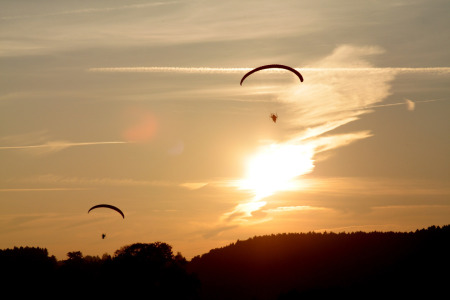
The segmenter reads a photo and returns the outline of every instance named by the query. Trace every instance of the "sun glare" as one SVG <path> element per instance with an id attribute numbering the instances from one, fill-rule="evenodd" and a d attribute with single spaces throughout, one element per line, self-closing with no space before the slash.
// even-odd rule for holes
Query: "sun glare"
<path id="1" fill-rule="evenodd" d="M 272 144 L 263 148 L 259 153 L 255 155 L 248 161 L 246 178 L 240 181 L 240 188 L 251 191 L 255 194 L 254 202 L 274 194 L 276 191 L 290 190 L 295 189 L 297 186 L 294 180 L 298 176 L 309 173 L 314 168 L 312 156 L 314 152 L 312 147 L 301 145 Z"/>

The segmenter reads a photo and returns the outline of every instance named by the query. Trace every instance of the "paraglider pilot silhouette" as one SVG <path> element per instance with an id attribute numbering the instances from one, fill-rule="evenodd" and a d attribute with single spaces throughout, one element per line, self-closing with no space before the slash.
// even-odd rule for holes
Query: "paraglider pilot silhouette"
<path id="1" fill-rule="evenodd" d="M 275 115 L 273 112 L 270 116 L 270 117 L 274 123 L 276 123 L 278 116 L 275 112 Z"/>
<path id="2" fill-rule="evenodd" d="M 268 65 L 264 65 L 253 69 L 245 74 L 242 78 L 240 82 L 241 87 L 243 85 L 242 84 L 247 77 L 252 74 L 261 70 L 269 69 L 273 68 L 284 69 L 289 71 L 293 73 L 299 78 L 300 82 L 303 82 L 303 76 L 295 69 L 285 65 L 275 64 L 270 64 Z M 278 116 L 276 113 L 272 113 L 271 112 L 270 117 L 274 123 L 276 123 Z"/>
<path id="3" fill-rule="evenodd" d="M 107 236 L 106 235 L 104 232 L 102 235 L 102 239 L 103 239 Z"/>

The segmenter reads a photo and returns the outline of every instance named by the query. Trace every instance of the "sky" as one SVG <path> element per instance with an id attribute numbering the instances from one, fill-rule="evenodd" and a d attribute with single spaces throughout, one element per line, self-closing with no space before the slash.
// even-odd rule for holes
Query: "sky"
<path id="1" fill-rule="evenodd" d="M 85 255 L 113 254 L 119 248 L 134 243 L 166 242 L 188 259 L 234 242 L 259 235 L 295 232 L 407 231 L 450 224 L 450 36 L 449 2 L 444 0 L 366 1 L 353 0 L 281 1 L 270 0 L 190 1 L 0 1 L 0 219 L 0 249 L 22 246 L 43 247 L 59 259 L 67 259 L 66 253 L 79 250 Z M 252 74 L 240 85 L 241 78 L 251 69 L 265 64 L 285 64 L 301 72 L 303 83 L 290 71 L 278 69 L 265 70 Z M 87 212 L 96 204 L 116 205 L 125 213 L 125 219 L 113 210 L 101 208 Z M 272 113 L 279 115 L 276 124 L 269 118 Z"/>

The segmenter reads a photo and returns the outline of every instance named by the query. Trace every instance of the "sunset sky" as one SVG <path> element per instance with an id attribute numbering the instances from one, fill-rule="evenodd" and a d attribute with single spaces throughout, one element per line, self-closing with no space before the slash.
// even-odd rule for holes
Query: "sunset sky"
<path id="1" fill-rule="evenodd" d="M 113 254 L 120 247 L 134 243 L 166 242 L 187 258 L 257 235 L 314 231 L 412 231 L 433 225 L 450 225 L 450 1 L 431 0 L 363 1 L 356 0 L 278 1 L 274 0 L 186 1 L 0 1 L 0 249 L 22 246 L 44 247 L 59 259 L 65 259 L 68 251 L 80 251 L 85 255 Z M 304 83 L 287 70 L 264 70 L 249 76 L 241 86 L 241 77 L 252 68 L 267 64 L 284 64 L 297 69 L 304 76 Z M 122 208 L 126 218 L 109 209 L 87 210 L 102 202 Z M 269 117 L 271 112 L 280 116 L 275 124 Z"/>

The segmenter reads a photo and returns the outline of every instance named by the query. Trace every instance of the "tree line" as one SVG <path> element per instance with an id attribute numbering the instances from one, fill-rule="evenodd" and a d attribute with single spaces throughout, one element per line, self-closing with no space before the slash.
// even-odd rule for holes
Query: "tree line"
<path id="1" fill-rule="evenodd" d="M 136 296 L 149 299 L 302 299 L 343 296 L 347 298 L 370 299 L 370 298 L 420 296 L 432 298 L 446 292 L 450 276 L 448 270 L 450 266 L 450 224 L 442 227 L 434 226 L 413 232 L 289 233 L 257 236 L 216 249 L 187 261 L 180 253 L 174 254 L 170 245 L 161 242 L 151 243 L 138 243 L 121 247 L 113 255 L 85 256 L 79 251 L 67 252 L 67 259 L 59 261 L 44 248 L 34 247 L 17 247 L 0 250 L 0 266 L 2 273 L 2 288 L 5 294 L 9 292 L 19 298 L 42 295 L 48 298 L 81 297 L 86 298 L 117 296 L 127 297 Z"/>
<path id="2" fill-rule="evenodd" d="M 396 296 L 402 299 L 410 295 L 416 298 L 420 295 L 428 299 L 446 292 L 450 278 L 448 270 L 450 266 L 450 225 L 441 227 L 435 226 L 413 232 L 371 232 L 335 233 L 331 232 L 317 233 L 289 233 L 253 237 L 244 241 L 238 241 L 225 247 L 214 249 L 207 253 L 193 258 L 188 265 L 189 271 L 198 274 L 202 284 L 202 293 L 206 299 L 295 299 L 324 298 L 341 296 L 348 299 L 392 298 Z"/>
<path id="3" fill-rule="evenodd" d="M 79 251 L 68 252 L 66 260 L 59 261 L 53 256 L 49 256 L 47 249 L 36 247 L 15 247 L 11 249 L 0 250 L 0 267 L 3 274 L 1 282 L 3 293 L 12 295 L 19 298 L 42 296 L 53 299 L 76 298 L 88 299 L 100 297 L 123 297 L 127 298 L 136 297 L 147 299 L 198 299 L 200 283 L 195 275 L 187 273 L 186 268 L 187 260 L 179 253 L 174 256 L 171 246 L 166 243 L 156 242 L 154 243 L 137 243 L 123 247 L 116 251 L 113 256 L 105 254 L 101 257 L 95 256 L 85 256 Z"/>

